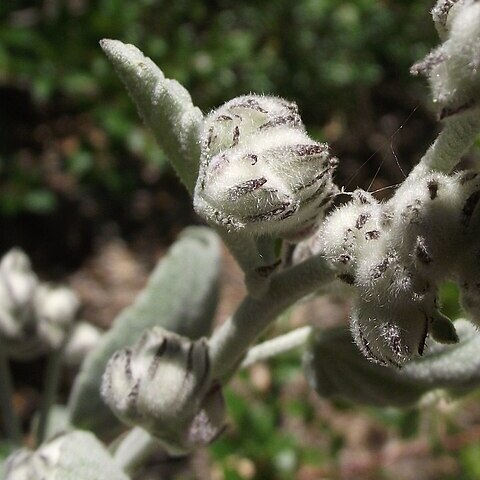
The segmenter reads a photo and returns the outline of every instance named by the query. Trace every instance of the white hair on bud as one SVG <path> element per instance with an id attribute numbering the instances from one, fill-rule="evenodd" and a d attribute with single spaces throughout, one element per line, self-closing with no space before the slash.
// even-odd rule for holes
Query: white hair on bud
<path id="1" fill-rule="evenodd" d="M 231 100 L 210 114 L 205 120 L 201 143 L 202 152 L 200 170 L 194 197 L 195 210 L 210 222 L 231 230 L 243 231 L 255 235 L 271 235 L 297 241 L 311 234 L 337 190 L 331 179 L 337 162 L 329 153 L 328 146 L 309 138 L 298 114 L 297 106 L 280 98 L 254 95 L 248 95 Z"/>

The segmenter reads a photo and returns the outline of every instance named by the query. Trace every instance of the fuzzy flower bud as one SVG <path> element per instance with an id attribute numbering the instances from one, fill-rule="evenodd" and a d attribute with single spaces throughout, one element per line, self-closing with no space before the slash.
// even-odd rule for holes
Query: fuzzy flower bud
<path id="1" fill-rule="evenodd" d="M 159 439 L 171 453 L 181 453 L 198 444 L 209 444 L 223 429 L 225 409 L 220 389 L 211 385 L 208 344 L 205 339 L 193 341 L 157 327 L 145 333 L 133 347 L 120 350 L 110 359 L 103 377 L 102 394 L 105 401 L 119 418 L 132 426 L 139 425 Z"/>
<path id="2" fill-rule="evenodd" d="M 37 289 L 34 300 L 34 308 L 37 319 L 37 329 L 39 337 L 52 349 L 57 349 L 63 344 L 73 325 L 74 320 L 79 307 L 79 300 L 73 291 L 67 287 L 42 284 Z"/>
<path id="3" fill-rule="evenodd" d="M 2 259 L 0 263 L 0 337 L 2 341 L 2 346 L 10 356 L 19 360 L 32 358 L 41 353 L 43 347 L 35 336 L 36 326 L 33 311 L 33 299 L 38 283 L 37 277 L 33 271 L 29 259 L 22 250 L 16 248 L 9 251 Z"/>
<path id="4" fill-rule="evenodd" d="M 327 145 L 316 142 L 309 138 L 300 119 L 296 105 L 279 98 L 250 95 L 231 100 L 210 114 L 205 120 L 202 137 L 202 150 L 200 171 L 195 191 L 194 204 L 196 211 L 210 222 L 232 230 L 243 231 L 255 235 L 266 234 L 293 240 L 300 239 L 311 232 L 336 192 L 331 178 L 338 160 L 330 156 Z"/>
<path id="5" fill-rule="evenodd" d="M 75 325 L 65 347 L 64 355 L 64 359 L 67 364 L 71 366 L 79 366 L 90 351 L 97 345 L 101 338 L 103 333 L 101 329 L 85 321 L 81 321 Z"/>
<path id="6" fill-rule="evenodd" d="M 440 118 L 445 118 L 465 111 L 477 105 L 480 97 L 480 4 L 475 0 L 464 0 L 459 2 L 453 7 L 449 4 L 455 2 L 441 2 L 432 12 L 437 20 L 437 25 L 443 25 L 447 35 L 447 40 L 438 48 L 432 52 L 423 60 L 412 67 L 412 74 L 424 74 L 428 76 L 434 101 L 439 106 Z"/>

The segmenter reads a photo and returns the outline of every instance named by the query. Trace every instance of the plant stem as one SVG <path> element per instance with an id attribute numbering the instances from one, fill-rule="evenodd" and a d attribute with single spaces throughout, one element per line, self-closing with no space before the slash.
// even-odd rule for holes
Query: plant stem
<path id="1" fill-rule="evenodd" d="M 13 385 L 8 360 L 3 349 L 3 347 L 0 343 L 0 409 L 5 430 L 7 437 L 16 444 L 21 444 L 22 438 L 22 433 L 18 417 L 15 412 L 13 405 Z"/>
<path id="2" fill-rule="evenodd" d="M 284 310 L 306 295 L 313 292 L 334 279 L 334 273 L 323 257 L 316 255 L 301 263 L 272 276 L 268 290 L 262 298 L 257 299 L 248 294 L 232 317 L 226 320 L 213 334 L 210 340 L 210 352 L 212 364 L 212 378 L 221 379 L 227 378 L 232 370 L 236 368 L 245 352 L 266 327 Z"/>
<path id="3" fill-rule="evenodd" d="M 312 327 L 308 326 L 305 326 L 292 331 L 288 333 L 274 338 L 252 347 L 247 353 L 240 366 L 240 368 L 247 368 L 256 363 L 270 358 L 294 349 L 305 344 L 312 332 Z"/>
<path id="4" fill-rule="evenodd" d="M 430 171 L 434 170 L 449 173 L 458 163 L 460 159 L 473 144 L 480 130 L 480 112 L 479 108 L 472 108 L 464 112 L 459 113 L 445 120 L 445 124 L 443 129 L 435 141 L 430 147 L 418 165 L 412 173 L 425 170 Z"/>
<path id="5" fill-rule="evenodd" d="M 136 427 L 128 432 L 116 449 L 114 455 L 115 462 L 129 475 L 133 474 L 140 464 L 142 464 L 159 445 L 158 441 L 142 428 Z"/>
<path id="6" fill-rule="evenodd" d="M 40 410 L 40 415 L 36 435 L 36 441 L 38 447 L 44 440 L 47 432 L 49 416 L 52 405 L 55 403 L 55 397 L 57 392 L 61 369 L 61 362 L 63 354 L 64 346 L 63 346 L 50 352 L 46 369 L 44 383 L 41 405 Z"/>

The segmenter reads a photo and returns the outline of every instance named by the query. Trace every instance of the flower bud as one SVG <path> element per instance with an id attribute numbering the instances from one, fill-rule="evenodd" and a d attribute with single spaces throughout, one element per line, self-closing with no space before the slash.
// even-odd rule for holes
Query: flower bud
<path id="1" fill-rule="evenodd" d="M 12 315 L 22 317 L 26 315 L 25 311 L 30 308 L 33 295 L 38 282 L 37 278 L 33 271 L 29 260 L 25 253 L 18 249 L 12 249 L 3 257 L 0 263 L 0 308 L 11 313 Z"/>
<path id="2" fill-rule="evenodd" d="M 453 8 L 443 8 L 447 12 L 446 17 L 442 12 L 441 4 L 434 12 L 440 12 L 436 17 L 440 25 L 445 25 L 444 29 L 448 32 L 446 41 L 423 60 L 412 67 L 412 73 L 416 74 L 421 73 L 428 76 L 434 100 L 438 105 L 440 112 L 440 118 L 445 118 L 465 111 L 477 105 L 480 98 L 480 65 L 479 61 L 480 51 L 480 4 L 474 0 L 465 0 L 460 2 Z"/>
<path id="3" fill-rule="evenodd" d="M 352 334 L 357 345 L 362 352 L 369 360 L 382 365 L 400 367 L 407 361 L 416 356 L 423 354 L 428 333 L 435 316 L 434 311 L 433 299 L 423 298 L 415 300 L 415 295 L 404 294 L 393 298 L 389 296 L 374 297 L 364 296 L 356 301 L 351 318 L 351 326 Z"/>
<path id="4" fill-rule="evenodd" d="M 220 389 L 211 385 L 208 344 L 204 338 L 194 341 L 157 327 L 151 330 L 146 332 L 132 348 L 126 348 L 115 353 L 108 363 L 102 382 L 102 395 L 105 401 L 120 419 L 133 426 L 140 426 L 159 439 L 171 453 L 182 453 L 197 444 L 206 444 L 213 440 L 223 428 L 225 410 Z"/>
<path id="5" fill-rule="evenodd" d="M 362 190 L 356 190 L 352 195 L 352 201 L 336 209 L 330 214 L 312 237 L 298 245 L 306 244 L 310 245 L 311 254 L 322 254 L 336 269 L 341 280 L 349 284 L 354 284 L 358 260 L 363 254 L 364 248 L 368 251 L 375 249 L 383 234 L 383 206 L 376 201 L 371 194 Z M 294 258 L 300 254 L 301 248 Z"/>
<path id="6" fill-rule="evenodd" d="M 205 121 L 202 137 L 202 155 L 199 175 L 195 191 L 194 204 L 196 211 L 210 222 L 232 230 L 242 231 L 256 235 L 264 234 L 277 236 L 295 241 L 310 234 L 336 192 L 331 178 L 338 160 L 330 156 L 327 145 L 316 142 L 307 136 L 295 105 L 279 98 L 250 95 L 233 99 L 209 115 Z"/>
<path id="7" fill-rule="evenodd" d="M 101 329 L 98 328 L 90 323 L 82 321 L 75 325 L 65 347 L 64 355 L 64 359 L 67 364 L 71 366 L 79 366 L 90 351 L 97 345 L 101 338 L 103 333 Z"/>
<path id="8" fill-rule="evenodd" d="M 8 355 L 18 360 L 28 360 L 44 352 L 44 346 L 36 336 L 36 324 L 33 312 L 33 297 L 38 284 L 37 276 L 33 272 L 28 258 L 22 250 L 14 248 L 3 257 L 0 263 L 0 338 L 2 342 L 2 346 Z"/>
<path id="9" fill-rule="evenodd" d="M 464 0 L 438 0 L 431 12 L 433 20 L 437 29 L 439 36 L 443 41 L 446 37 L 458 7 L 464 3 Z"/>
<path id="10" fill-rule="evenodd" d="M 52 349 L 57 349 L 63 344 L 73 325 L 74 320 L 79 307 L 79 300 L 73 291 L 67 287 L 42 284 L 37 289 L 34 300 L 34 308 L 37 319 L 37 329 L 39 337 Z"/>

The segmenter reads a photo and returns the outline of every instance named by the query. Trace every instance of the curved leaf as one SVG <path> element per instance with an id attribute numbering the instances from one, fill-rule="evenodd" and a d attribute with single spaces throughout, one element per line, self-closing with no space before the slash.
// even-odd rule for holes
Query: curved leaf
<path id="1" fill-rule="evenodd" d="M 200 110 L 193 105 L 190 95 L 186 89 L 175 80 L 166 79 L 163 73 L 154 63 L 133 45 L 125 44 L 117 40 L 104 39 L 99 43 L 115 68 L 137 106 L 139 112 L 145 122 L 152 130 L 158 143 L 166 152 L 170 161 L 189 191 L 193 192 L 198 174 L 200 155 L 200 130 L 203 120 L 203 116 Z"/>
<path id="2" fill-rule="evenodd" d="M 442 388 L 454 393 L 466 393 L 480 385 L 480 334 L 473 324 L 465 320 L 457 320 L 455 325 L 460 341 L 452 345 L 441 344 L 429 339 L 424 356 L 407 363 L 401 370 L 382 366 L 372 363 L 363 356 L 353 342 L 350 332 L 346 327 L 319 332 L 312 342 L 304 357 L 304 366 L 307 379 L 311 387 L 324 397 L 342 397 L 354 402 L 379 406 L 406 406 L 414 404 L 424 394 L 433 389 Z"/>
<path id="3" fill-rule="evenodd" d="M 100 394 L 101 379 L 107 363 L 114 352 L 137 341 L 144 330 L 158 326 L 191 338 L 198 338 L 210 333 L 218 296 L 218 279 L 220 263 L 220 251 L 218 238 L 210 229 L 203 227 L 189 227 L 181 236 L 159 263 L 150 277 L 146 286 L 132 305 L 121 312 L 115 320 L 113 326 L 102 338 L 97 346 L 86 358 L 76 379 L 70 399 L 69 406 L 72 424 L 101 433 L 119 423 L 102 400 Z"/>

